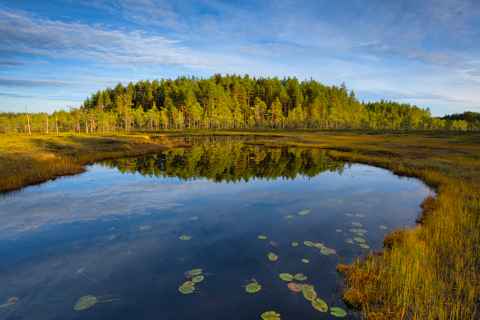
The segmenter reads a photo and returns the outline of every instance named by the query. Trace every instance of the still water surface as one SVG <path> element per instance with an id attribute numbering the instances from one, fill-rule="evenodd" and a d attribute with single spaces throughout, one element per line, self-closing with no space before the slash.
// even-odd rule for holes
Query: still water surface
<path id="1" fill-rule="evenodd" d="M 104 162 L 89 166 L 85 173 L 26 188 L 19 192 L 7 194 L 0 198 L 0 319 L 117 319 L 259 319 L 263 311 L 274 310 L 284 319 L 334 319 L 332 315 L 315 310 L 301 293 L 292 292 L 279 277 L 280 273 L 303 274 L 309 279 L 294 282 L 312 284 L 317 294 L 331 307 L 337 306 L 347 310 L 341 300 L 342 280 L 335 270 L 336 263 L 348 262 L 373 250 L 381 249 L 383 237 L 392 229 L 412 225 L 420 210 L 419 203 L 432 192 L 418 180 L 398 177 L 386 170 L 364 165 L 332 161 L 320 150 L 250 146 L 237 142 L 199 144 L 192 148 L 171 150 L 155 155 Z M 178 289 L 187 280 L 186 271 L 202 268 L 203 281 L 195 285 L 193 293 L 184 295 Z M 262 290 L 253 294 L 246 292 L 245 285 L 257 281 Z M 92 295 L 77 306 L 77 312 L 74 307 L 80 297 Z M 279 260 L 269 261 L 268 253 L 274 253 Z M 357 318 L 351 310 L 345 318 Z M 191 283 L 184 288 L 192 291 Z"/>

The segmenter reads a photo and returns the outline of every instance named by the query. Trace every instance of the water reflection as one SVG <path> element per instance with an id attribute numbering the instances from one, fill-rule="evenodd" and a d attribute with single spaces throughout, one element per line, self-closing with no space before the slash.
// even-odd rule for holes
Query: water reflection
<path id="1" fill-rule="evenodd" d="M 279 177 L 293 179 L 299 175 L 313 177 L 324 171 L 335 171 L 342 173 L 344 166 L 344 162 L 334 161 L 328 157 L 325 151 L 317 149 L 294 148 L 290 147 L 274 148 L 268 148 L 236 142 L 203 143 L 187 148 L 177 148 L 160 153 L 139 158 L 132 158 L 112 160 L 101 162 L 106 166 L 116 168 L 123 173 L 139 173 L 146 176 L 165 177 L 175 177 L 187 180 L 192 179 L 205 178 L 218 182 L 229 182 L 248 181 L 253 178 L 274 179 Z"/>
<path id="2" fill-rule="evenodd" d="M 265 148 L 227 140 L 197 143 L 191 148 L 172 149 L 155 155 L 110 161 L 90 166 L 87 172 L 25 189 L 0 200 L 0 299 L 6 307 L 0 307 L 0 319 L 117 319 L 257 319 L 271 309 L 285 319 L 333 318 L 328 312 L 323 313 L 325 306 L 346 308 L 340 298 L 342 280 L 334 269 L 337 263 L 351 261 L 359 256 L 381 248 L 383 238 L 390 229 L 414 224 L 421 200 L 431 192 L 418 180 L 398 177 L 385 170 L 363 165 L 334 162 L 322 150 L 295 148 Z M 304 298 L 312 299 L 316 295 L 322 299 L 313 303 Z M 356 314 L 349 312 L 346 318 L 355 318 Z"/>

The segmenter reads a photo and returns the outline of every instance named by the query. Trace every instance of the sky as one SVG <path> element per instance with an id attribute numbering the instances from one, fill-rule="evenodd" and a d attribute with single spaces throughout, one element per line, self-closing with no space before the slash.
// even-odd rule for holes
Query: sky
<path id="1" fill-rule="evenodd" d="M 95 91 L 131 81 L 189 76 L 207 77 L 215 73 L 286 77 L 294 76 L 301 80 L 314 79 L 329 85 L 346 84 L 363 101 L 385 99 L 428 107 L 436 116 L 469 110 L 480 112 L 480 0 L 343 0 L 295 0 L 230 1 L 210 0 L 47 0 L 0 0 L 0 111 L 28 112 L 51 111 L 80 106 L 83 100 Z"/>

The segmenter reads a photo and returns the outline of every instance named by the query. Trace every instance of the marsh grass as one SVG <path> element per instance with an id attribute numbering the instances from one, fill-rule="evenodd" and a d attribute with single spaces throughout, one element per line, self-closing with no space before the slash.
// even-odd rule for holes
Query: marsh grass
<path id="1" fill-rule="evenodd" d="M 424 213 L 418 220 L 422 223 L 415 228 L 404 230 L 394 230 L 385 240 L 386 247 L 382 253 L 375 253 L 348 266 L 340 265 L 337 269 L 344 274 L 346 283 L 344 300 L 352 306 L 360 309 L 366 319 L 479 319 L 480 313 L 480 133 L 461 134 L 443 133 L 388 133 L 340 131 L 336 132 L 290 131 L 245 131 L 190 131 L 188 132 L 159 133 L 150 138 L 142 136 L 92 137 L 85 136 L 39 137 L 0 136 L 0 190 L 7 190 L 42 181 L 62 175 L 82 172 L 84 164 L 101 159 L 146 153 L 181 143 L 183 137 L 222 136 L 249 138 L 248 143 L 272 146 L 299 146 L 325 149 L 336 159 L 369 164 L 389 169 L 400 175 L 420 178 L 436 191 L 435 199 L 426 200 L 422 206 Z"/>

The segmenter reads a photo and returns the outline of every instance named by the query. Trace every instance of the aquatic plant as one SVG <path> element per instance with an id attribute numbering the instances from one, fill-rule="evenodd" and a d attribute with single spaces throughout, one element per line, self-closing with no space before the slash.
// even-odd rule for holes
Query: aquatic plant
<path id="1" fill-rule="evenodd" d="M 7 301 L 5 303 L 0 305 L 0 308 L 5 308 L 16 304 L 19 300 L 19 298 L 14 296 L 7 299 Z"/>
<path id="2" fill-rule="evenodd" d="M 260 240 L 266 240 L 269 238 L 265 235 L 258 235 L 258 237 L 256 237 Z"/>
<path id="3" fill-rule="evenodd" d="M 80 297 L 74 305 L 73 308 L 76 311 L 81 311 L 86 310 L 92 307 L 98 303 L 99 302 L 97 298 L 98 297 L 96 297 L 92 295 L 87 295 Z"/>
<path id="4" fill-rule="evenodd" d="M 317 298 L 311 301 L 313 308 L 321 312 L 325 312 L 324 313 L 328 311 L 328 304 L 322 299 L 317 297 Z"/>
<path id="5" fill-rule="evenodd" d="M 311 260 L 304 258 L 301 259 L 302 263 L 303 263 L 307 264 L 311 262 L 309 261 Z"/>
<path id="6" fill-rule="evenodd" d="M 314 247 L 315 244 L 311 241 L 304 241 L 304 245 L 308 247 Z"/>
<path id="7" fill-rule="evenodd" d="M 310 214 L 311 210 L 312 209 L 304 209 L 298 212 L 299 217 L 300 216 L 304 216 Z"/>
<path id="8" fill-rule="evenodd" d="M 287 285 L 288 289 L 293 292 L 298 293 L 302 291 L 302 289 L 303 285 L 299 283 L 291 282 L 290 281 Z"/>
<path id="9" fill-rule="evenodd" d="M 355 237 L 352 239 L 358 243 L 365 243 L 366 241 L 367 240 L 361 237 Z"/>
<path id="10" fill-rule="evenodd" d="M 194 283 L 199 283 L 201 282 L 206 278 L 202 275 L 196 275 L 198 276 L 194 276 L 191 281 Z"/>
<path id="11" fill-rule="evenodd" d="M 347 312 L 343 309 L 339 307 L 331 307 L 330 309 L 330 313 L 332 316 L 339 317 L 345 317 L 347 314 Z"/>
<path id="12" fill-rule="evenodd" d="M 291 242 L 291 246 L 294 247 L 298 247 L 299 246 L 299 242 L 296 241 L 292 241 L 294 242 Z"/>
<path id="13" fill-rule="evenodd" d="M 298 273 L 294 275 L 294 279 L 298 281 L 304 281 L 308 279 L 309 278 L 302 273 Z"/>
<path id="14" fill-rule="evenodd" d="M 178 288 L 179 292 L 185 295 L 190 294 L 192 294 L 195 290 L 195 283 L 192 281 L 186 281 Z"/>
<path id="15" fill-rule="evenodd" d="M 305 285 L 302 286 L 302 293 L 305 299 L 309 301 L 312 301 L 317 298 L 317 294 L 314 288 L 314 286 L 305 284 Z"/>
<path id="16" fill-rule="evenodd" d="M 280 279 L 284 281 L 289 282 L 293 280 L 294 280 L 294 276 L 292 274 L 288 273 L 280 273 L 279 276 Z"/>
<path id="17" fill-rule="evenodd" d="M 274 311 L 267 311 L 261 314 L 261 319 L 264 320 L 281 320 L 281 318 L 280 314 Z"/>
<path id="18" fill-rule="evenodd" d="M 203 269 L 199 268 L 195 268 L 197 269 L 188 270 L 190 271 L 185 272 L 185 276 L 188 278 L 190 278 L 201 275 L 203 273 Z"/>
<path id="19" fill-rule="evenodd" d="M 252 282 L 248 283 L 245 287 L 245 291 L 250 294 L 253 294 L 259 292 L 262 288 L 262 287 L 256 280 L 252 280 Z"/>
<path id="20" fill-rule="evenodd" d="M 179 240 L 186 241 L 188 241 L 192 239 L 192 237 L 187 235 L 181 235 L 179 238 Z"/>
<path id="21" fill-rule="evenodd" d="M 356 227 L 362 227 L 363 225 L 361 223 L 357 222 L 351 222 L 352 225 Z"/>
<path id="22" fill-rule="evenodd" d="M 272 262 L 276 262 L 277 261 L 279 257 L 275 253 L 271 252 L 270 251 L 267 255 L 268 259 Z"/>

